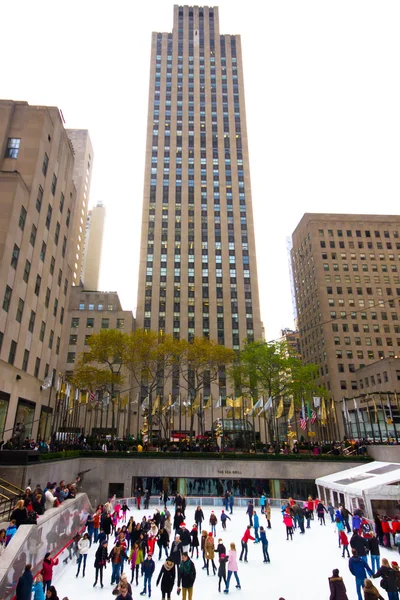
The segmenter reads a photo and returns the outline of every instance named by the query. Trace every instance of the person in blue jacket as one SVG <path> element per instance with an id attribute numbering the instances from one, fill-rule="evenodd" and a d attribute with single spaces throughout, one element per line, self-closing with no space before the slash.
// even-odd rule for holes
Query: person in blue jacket
<path id="1" fill-rule="evenodd" d="M 31 564 L 26 564 L 24 572 L 18 581 L 16 589 L 16 600 L 31 600 L 32 592 L 33 580 L 33 576 L 31 572 L 32 566 Z"/>
<path id="2" fill-rule="evenodd" d="M 354 548 L 352 551 L 352 556 L 349 560 L 349 569 L 352 574 L 355 578 L 356 582 L 356 587 L 358 598 L 358 600 L 363 600 L 363 597 L 361 589 L 364 588 L 364 582 L 367 577 L 367 573 L 372 576 L 373 572 L 369 566 L 362 558 L 358 556 L 357 552 Z"/>
<path id="3" fill-rule="evenodd" d="M 254 528 L 255 542 L 253 543 L 258 543 L 260 542 L 259 531 L 259 518 L 257 513 L 254 509 L 253 515 L 254 523 Z"/>
<path id="4" fill-rule="evenodd" d="M 267 539 L 265 530 L 263 526 L 261 526 L 260 529 L 260 538 L 262 545 L 263 555 L 264 559 L 263 562 L 266 563 L 270 563 L 270 559 L 268 551 L 268 539 Z"/>
<path id="5" fill-rule="evenodd" d="M 155 563 L 152 557 L 152 553 L 150 551 L 144 561 L 143 561 L 141 570 L 144 577 L 144 584 L 143 591 L 139 594 L 143 596 L 146 595 L 146 588 L 148 588 L 148 597 L 151 598 L 151 581 L 155 568 Z"/>
<path id="6" fill-rule="evenodd" d="M 41 574 L 39 574 L 35 579 L 33 584 L 32 591 L 34 595 L 32 600 L 45 600 L 44 588 L 43 587 L 43 578 Z"/>

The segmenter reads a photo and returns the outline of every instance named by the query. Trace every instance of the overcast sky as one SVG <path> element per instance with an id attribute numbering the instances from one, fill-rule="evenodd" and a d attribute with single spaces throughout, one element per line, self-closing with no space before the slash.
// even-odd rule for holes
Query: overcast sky
<path id="1" fill-rule="evenodd" d="M 400 5 L 399 1 L 333 0 L 220 0 L 220 33 L 234 33 L 242 36 L 251 171 L 262 316 L 268 340 L 277 336 L 281 327 L 293 327 L 293 318 L 286 241 L 305 212 L 399 213 L 400 116 Z M 107 210 L 100 288 L 119 292 L 124 309 L 136 309 L 137 278 L 144 164 L 151 31 L 172 31 L 173 3 L 165 0 L 136 2 L 129 0 L 15 1 L 2 4 L 0 97 L 56 106 L 63 111 L 67 127 L 89 129 L 95 155 L 90 204 L 103 200 Z"/>

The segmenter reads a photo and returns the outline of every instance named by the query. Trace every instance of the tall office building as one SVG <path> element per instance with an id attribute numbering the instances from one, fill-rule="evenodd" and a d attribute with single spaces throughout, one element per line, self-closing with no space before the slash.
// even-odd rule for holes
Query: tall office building
<path id="1" fill-rule="evenodd" d="M 99 201 L 96 206 L 89 211 L 87 216 L 85 234 L 82 265 L 81 280 L 86 290 L 97 290 L 99 283 L 99 277 L 101 262 L 103 234 L 104 232 L 105 208 L 103 203 Z"/>
<path id="2" fill-rule="evenodd" d="M 64 321 L 67 311 L 72 280 L 72 266 L 70 246 L 74 244 L 73 220 L 76 198 L 76 189 L 73 181 L 74 169 L 74 152 L 58 109 L 54 107 L 31 106 L 24 102 L 1 100 L 0 105 L 0 294 L 1 301 L 0 318 L 0 437 L 8 441 L 17 422 L 25 422 L 25 436 L 48 436 L 50 421 L 48 417 L 54 406 L 54 396 L 49 388 L 42 390 L 41 385 L 47 376 L 56 372 Z"/>
<path id="3" fill-rule="evenodd" d="M 240 35 L 220 35 L 218 7 L 174 6 L 173 33 L 152 33 L 152 40 L 146 157 L 137 314 L 137 327 L 167 332 L 189 340 L 195 336 L 206 336 L 237 351 L 244 340 L 262 339 L 250 177 Z"/>
<path id="4" fill-rule="evenodd" d="M 360 384 L 357 370 L 381 359 L 397 356 L 400 345 L 400 216 L 336 214 L 305 214 L 293 233 L 292 260 L 302 358 L 307 362 L 315 362 L 319 367 L 319 383 L 324 384 L 336 402 L 357 396 Z"/>
<path id="5" fill-rule="evenodd" d="M 74 226 L 75 244 L 71 245 L 70 251 L 73 268 L 73 285 L 80 285 L 80 276 L 82 271 L 85 236 L 85 225 L 87 220 L 91 179 L 94 154 L 88 130 L 76 129 L 67 129 L 67 134 L 72 144 L 74 153 L 74 169 L 73 178 L 77 191 L 77 197 L 74 210 L 73 220 Z"/>

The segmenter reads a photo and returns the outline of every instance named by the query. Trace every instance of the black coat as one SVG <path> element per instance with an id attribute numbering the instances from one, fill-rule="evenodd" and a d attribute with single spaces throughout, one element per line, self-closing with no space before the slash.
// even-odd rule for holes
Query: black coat
<path id="1" fill-rule="evenodd" d="M 226 578 L 226 565 L 228 561 L 228 557 L 224 557 L 226 558 L 221 559 L 219 563 L 218 574 L 217 572 L 218 577 Z"/>
<path id="2" fill-rule="evenodd" d="M 379 556 L 380 554 L 379 540 L 375 537 L 373 537 L 368 539 L 368 545 L 370 552 L 371 555 L 374 555 Z"/>
<path id="3" fill-rule="evenodd" d="M 179 528 L 177 532 L 180 536 L 180 540 L 181 540 L 183 546 L 191 545 L 190 544 L 191 539 L 190 536 L 190 532 L 185 528 Z"/>
<path id="4" fill-rule="evenodd" d="M 196 571 L 195 566 L 192 560 L 188 559 L 185 564 L 182 562 L 178 568 L 178 587 L 189 588 L 193 587 L 196 577 Z M 184 572 L 184 566 L 189 562 L 190 564 L 190 568 L 188 573 Z"/>
<path id="5" fill-rule="evenodd" d="M 385 566 L 381 566 L 378 570 L 372 577 L 375 578 L 380 577 L 388 583 L 384 589 L 388 592 L 398 592 L 397 583 L 397 579 L 395 570 Z"/>
<path id="6" fill-rule="evenodd" d="M 199 511 L 197 508 L 194 514 L 194 519 L 195 523 L 201 523 L 204 519 L 204 514 L 201 508 Z"/>
<path id="7" fill-rule="evenodd" d="M 330 592 L 330 596 L 329 600 L 348 600 L 346 592 L 346 588 L 342 578 L 340 577 L 330 577 L 329 580 Z"/>
<path id="8" fill-rule="evenodd" d="M 16 589 L 16 600 L 31 600 L 32 593 L 33 577 L 32 573 L 29 571 L 24 571 L 23 575 L 19 578 L 18 583 Z"/>
<path id="9" fill-rule="evenodd" d="M 101 545 L 100 545 L 96 551 L 94 565 L 95 568 L 105 567 L 108 557 L 108 553 L 107 548 Z"/>
<path id="10" fill-rule="evenodd" d="M 367 551 L 369 548 L 368 540 L 356 534 L 354 534 L 351 539 L 350 542 L 351 547 L 357 551 L 358 556 L 365 556 L 367 555 Z"/>
<path id="11" fill-rule="evenodd" d="M 198 549 L 199 545 L 198 530 L 196 529 L 192 529 L 190 534 L 191 538 L 191 546 Z"/>
<path id="12" fill-rule="evenodd" d="M 184 523 L 184 520 L 183 515 L 179 512 L 177 512 L 174 517 L 173 527 L 175 530 L 179 529 L 180 526 L 183 521 Z"/>
<path id="13" fill-rule="evenodd" d="M 159 533 L 157 543 L 159 546 L 160 547 L 164 547 L 168 546 L 169 542 L 169 537 L 168 532 L 164 529 Z"/>
<path id="14" fill-rule="evenodd" d="M 105 535 L 110 535 L 112 527 L 112 520 L 110 516 L 105 516 L 102 521 L 102 525 L 103 531 L 107 534 Z"/>
<path id="15" fill-rule="evenodd" d="M 14 510 L 11 515 L 10 520 L 14 520 L 15 518 L 17 528 L 22 524 L 26 523 L 27 517 L 27 510 L 28 509 L 25 508 L 21 509 L 14 509 Z"/>
<path id="16" fill-rule="evenodd" d="M 181 557 L 183 549 L 183 545 L 180 541 L 177 545 L 175 541 L 173 541 L 171 546 L 170 553 L 170 559 L 177 565 L 179 565 L 181 561 Z"/>
<path id="17" fill-rule="evenodd" d="M 162 595 L 170 595 L 172 590 L 174 586 L 175 578 L 175 566 L 168 570 L 165 567 L 165 565 L 163 565 L 158 576 L 157 580 L 156 585 L 158 585 L 161 579 L 161 587 Z"/>

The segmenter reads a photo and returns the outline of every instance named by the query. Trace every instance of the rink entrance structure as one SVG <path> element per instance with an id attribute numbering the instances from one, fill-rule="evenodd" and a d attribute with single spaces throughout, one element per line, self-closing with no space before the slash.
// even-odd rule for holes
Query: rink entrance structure
<path id="1" fill-rule="evenodd" d="M 336 507 L 343 503 L 352 513 L 359 507 L 367 518 L 372 519 L 375 514 L 394 516 L 400 512 L 400 463 L 392 463 L 376 461 L 362 465 L 336 473 L 324 476 L 316 479 L 319 497 L 326 503 L 330 501 Z"/>

